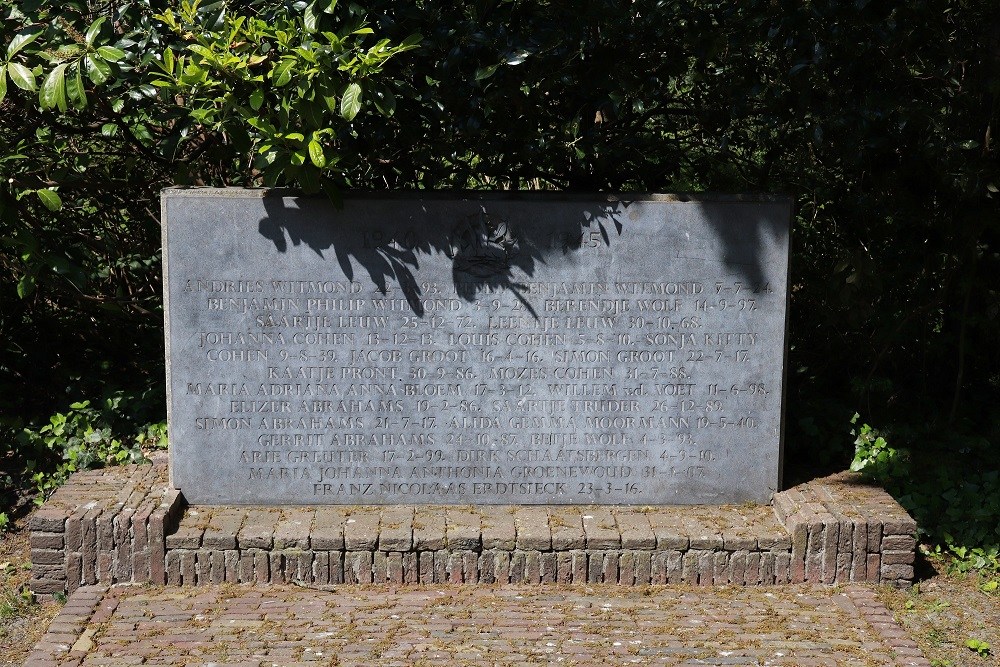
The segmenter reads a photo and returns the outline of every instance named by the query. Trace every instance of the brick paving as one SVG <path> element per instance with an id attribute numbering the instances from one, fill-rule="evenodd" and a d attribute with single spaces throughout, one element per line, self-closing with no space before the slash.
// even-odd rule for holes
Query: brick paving
<path id="1" fill-rule="evenodd" d="M 345 586 L 317 588 L 283 585 L 256 587 L 223 584 L 189 589 L 156 586 L 82 587 L 75 592 L 27 661 L 24 667 L 150 665 L 281 666 L 356 665 L 663 665 L 930 666 L 869 588 L 854 584 L 841 587 L 794 585 L 780 587 L 588 586 L 545 585 L 525 586 Z"/>

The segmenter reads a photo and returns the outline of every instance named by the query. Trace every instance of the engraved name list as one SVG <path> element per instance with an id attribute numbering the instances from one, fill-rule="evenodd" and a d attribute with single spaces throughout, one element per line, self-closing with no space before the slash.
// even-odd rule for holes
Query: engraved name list
<path id="1" fill-rule="evenodd" d="M 172 481 L 191 502 L 261 503 L 702 503 L 766 501 L 777 487 L 780 461 L 788 206 L 783 200 L 682 201 L 652 198 L 626 203 L 602 200 L 396 199 L 348 198 L 343 211 L 317 200 L 265 197 L 255 191 L 165 190 L 164 201 Z"/>

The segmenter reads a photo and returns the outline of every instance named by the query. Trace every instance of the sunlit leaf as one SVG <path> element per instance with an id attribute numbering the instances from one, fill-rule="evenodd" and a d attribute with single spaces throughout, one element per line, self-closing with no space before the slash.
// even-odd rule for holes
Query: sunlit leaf
<path id="1" fill-rule="evenodd" d="M 35 92 L 37 88 L 34 75 L 30 69 L 18 63 L 10 62 L 8 65 L 8 70 L 11 81 L 21 89 L 31 92 Z"/>
<path id="2" fill-rule="evenodd" d="M 361 102 L 362 90 L 360 84 L 353 83 L 348 86 L 343 95 L 341 100 L 340 111 L 341 116 L 349 121 L 353 120 L 359 112 L 361 108 Z"/>
<path id="3" fill-rule="evenodd" d="M 62 206 L 61 198 L 59 196 L 53 189 L 41 189 L 36 191 L 37 196 L 48 209 L 54 212 L 59 210 Z"/>

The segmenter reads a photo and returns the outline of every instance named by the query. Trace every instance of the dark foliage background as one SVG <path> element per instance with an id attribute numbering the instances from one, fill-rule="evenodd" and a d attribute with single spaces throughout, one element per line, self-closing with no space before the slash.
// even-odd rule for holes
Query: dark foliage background
<path id="1" fill-rule="evenodd" d="M 796 198 L 788 392 L 788 457 L 793 467 L 845 467 L 855 452 L 849 418 L 857 411 L 913 457 L 905 477 L 922 482 L 936 502 L 954 478 L 936 478 L 940 461 L 980 475 L 971 496 L 988 499 L 977 510 L 987 523 L 1000 514 L 1000 486 L 995 473 L 1000 390 L 997 105 L 1000 88 L 1000 14 L 991 0 L 826 0 L 446 1 L 330 3 L 207 2 L 171 27 L 155 15 L 177 5 L 159 2 L 0 2 L 4 46 L 37 32 L 39 38 L 0 59 L 8 80 L 0 111 L 0 416 L 9 461 L 41 460 L 38 441 L 16 433 L 36 429 L 73 401 L 120 397 L 105 419 L 122 433 L 163 418 L 158 193 L 165 184 L 289 184 L 311 191 L 336 188 L 525 188 L 571 190 L 785 192 Z M 274 21 L 299 21 L 302 44 L 334 32 L 348 53 L 363 53 L 383 37 L 397 47 L 419 32 L 419 47 L 353 70 L 337 65 L 321 83 L 307 61 L 263 32 L 228 33 L 237 14 Z M 168 49 L 204 70 L 205 78 L 162 66 Z M 46 77 L 61 64 L 67 64 L 63 104 Z M 41 93 L 17 82 L 16 64 L 28 69 Z M 361 90 L 360 109 L 344 108 L 352 82 Z M 974 539 L 995 545 L 999 537 L 983 527 Z M 287 59 L 291 80 L 282 83 L 275 68 Z M 193 44 L 236 61 L 199 56 Z M 106 19 L 91 39 L 89 30 L 102 15 Z M 375 34 L 354 34 L 365 23 Z"/>

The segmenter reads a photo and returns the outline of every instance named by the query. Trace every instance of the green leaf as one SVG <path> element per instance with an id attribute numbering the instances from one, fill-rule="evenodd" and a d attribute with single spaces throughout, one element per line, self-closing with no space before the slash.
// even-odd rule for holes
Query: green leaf
<path id="1" fill-rule="evenodd" d="M 400 44 L 401 47 L 407 48 L 411 48 L 417 46 L 422 41 L 423 37 L 420 33 L 413 33 L 405 38 Z"/>
<path id="2" fill-rule="evenodd" d="M 100 15 L 88 29 L 85 35 L 85 42 L 87 46 L 92 46 L 100 31 L 102 25 L 107 18 Z"/>
<path id="3" fill-rule="evenodd" d="M 41 189 L 36 191 L 36 193 L 44 205 L 51 211 L 57 211 L 61 208 L 62 204 L 60 197 L 53 189 Z"/>
<path id="4" fill-rule="evenodd" d="M 4 65 L 0 67 L 0 104 L 6 96 L 7 90 L 7 67 L 8 66 Z"/>
<path id="5" fill-rule="evenodd" d="M 259 110 L 263 104 L 263 100 L 264 96 L 262 91 L 258 89 L 259 90 L 254 90 L 250 97 L 249 101 L 251 108 L 255 111 Z"/>
<path id="6" fill-rule="evenodd" d="M 82 109 L 86 107 L 88 102 L 82 76 L 82 68 L 79 62 L 74 69 L 74 76 L 68 80 L 66 86 L 68 95 L 70 99 L 76 107 Z"/>
<path id="7" fill-rule="evenodd" d="M 327 6 L 323 10 L 324 13 L 331 14 L 333 13 L 337 4 L 337 0 L 331 0 Z"/>
<path id="8" fill-rule="evenodd" d="M 7 60 L 11 59 L 18 52 L 36 39 L 43 33 L 40 29 L 39 31 L 22 33 L 16 34 L 9 44 L 7 50 Z"/>
<path id="9" fill-rule="evenodd" d="M 360 85 L 356 83 L 352 83 L 346 89 L 341 100 L 340 111 L 341 116 L 349 121 L 353 120 L 359 112 L 361 108 L 361 102 L 362 90 Z"/>
<path id="10" fill-rule="evenodd" d="M 303 24 L 306 32 L 313 33 L 318 29 L 319 16 L 317 12 L 317 2 L 312 2 L 306 9 L 303 15 Z"/>
<path id="11" fill-rule="evenodd" d="M 89 77 L 95 85 L 101 84 L 108 80 L 111 74 L 111 67 L 102 59 L 95 55 L 89 55 L 85 57 L 84 62 Z"/>
<path id="12" fill-rule="evenodd" d="M 34 291 L 35 287 L 35 280 L 33 276 L 29 275 L 25 275 L 19 280 L 16 288 L 18 296 L 23 299 Z"/>
<path id="13" fill-rule="evenodd" d="M 170 73 L 173 73 L 175 65 L 175 57 L 173 52 L 168 46 L 163 53 L 163 60 L 164 70 Z"/>
<path id="14" fill-rule="evenodd" d="M 499 66 L 500 65 L 496 64 L 491 66 L 477 69 L 475 75 L 475 80 L 479 81 L 491 77 L 495 73 Z"/>
<path id="15" fill-rule="evenodd" d="M 308 145 L 309 155 L 312 162 L 317 168 L 321 169 L 326 166 L 326 160 L 323 149 L 320 143 L 314 139 L 310 141 Z"/>
<path id="16" fill-rule="evenodd" d="M 42 85 L 40 93 L 40 102 L 43 109 L 48 109 L 57 108 L 63 112 L 68 111 L 65 80 L 65 72 L 69 63 L 62 63 L 54 68 L 45 79 Z"/>
<path id="17" fill-rule="evenodd" d="M 20 88 L 29 92 L 35 92 L 37 88 L 34 75 L 30 69 L 18 63 L 10 62 L 8 65 L 8 72 L 12 82 Z"/>
<path id="18" fill-rule="evenodd" d="M 280 87 L 289 83 L 292 75 L 292 69 L 295 65 L 295 61 L 290 59 L 282 59 L 273 69 L 271 75 L 275 86 Z"/>
<path id="19" fill-rule="evenodd" d="M 117 48 L 109 46 L 102 46 L 97 49 L 97 53 L 105 60 L 109 62 L 117 62 L 123 59 L 127 56 L 126 52 Z"/>

